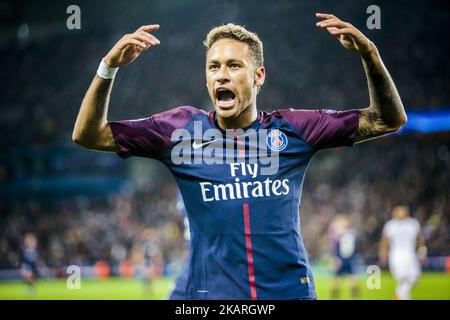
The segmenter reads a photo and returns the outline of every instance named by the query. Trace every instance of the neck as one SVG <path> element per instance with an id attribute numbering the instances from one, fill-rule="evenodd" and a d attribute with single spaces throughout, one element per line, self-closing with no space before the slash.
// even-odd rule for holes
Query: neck
<path id="1" fill-rule="evenodd" d="M 252 103 L 242 112 L 236 117 L 230 118 L 226 118 L 218 117 L 218 124 L 220 128 L 225 130 L 230 129 L 245 128 L 251 125 L 257 118 L 257 114 L 256 103 Z"/>

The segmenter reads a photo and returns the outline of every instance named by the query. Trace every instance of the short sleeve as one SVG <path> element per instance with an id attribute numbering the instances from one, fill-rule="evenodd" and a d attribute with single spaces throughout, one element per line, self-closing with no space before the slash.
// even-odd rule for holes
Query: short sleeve
<path id="1" fill-rule="evenodd" d="M 305 110 L 285 109 L 279 111 L 284 118 L 294 125 L 301 139 L 305 141 L 316 149 L 321 149 L 342 146 L 352 146 L 355 140 L 359 123 L 359 119 L 360 111 L 356 109 L 343 111 L 327 110 Z"/>
<path id="2" fill-rule="evenodd" d="M 111 121 L 108 122 L 111 128 L 115 140 L 120 150 L 117 154 L 123 158 L 127 158 L 131 156 L 138 156 L 159 159 L 167 148 L 171 145 L 171 135 L 173 131 L 186 125 L 191 119 L 193 114 L 200 110 L 190 107 L 180 107 L 156 114 L 151 117 L 133 120 Z"/>
<path id="3" fill-rule="evenodd" d="M 382 233 L 388 238 L 392 237 L 391 236 L 392 225 L 391 221 L 389 221 L 384 225 Z"/>
<path id="4" fill-rule="evenodd" d="M 415 233 L 418 234 L 420 233 L 421 229 L 419 221 L 417 219 L 413 219 L 413 225 Z"/>

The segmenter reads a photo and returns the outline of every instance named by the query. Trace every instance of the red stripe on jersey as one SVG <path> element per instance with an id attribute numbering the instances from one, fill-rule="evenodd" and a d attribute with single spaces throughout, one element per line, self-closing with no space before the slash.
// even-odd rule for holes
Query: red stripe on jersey
<path id="1" fill-rule="evenodd" d="M 248 269 L 250 289 L 251 299 L 256 300 L 257 298 L 255 278 L 254 269 L 253 254 L 252 250 L 251 233 L 250 222 L 249 207 L 248 203 L 243 203 L 243 209 L 244 221 L 245 231 L 246 249 Z"/>
<path id="2" fill-rule="evenodd" d="M 244 144 L 241 136 L 236 136 L 235 134 L 236 141 L 237 139 L 238 154 L 239 158 L 244 158 L 245 154 L 245 146 Z M 234 132 L 234 134 L 236 130 L 235 128 Z"/>
<path id="3" fill-rule="evenodd" d="M 241 137 L 239 136 L 237 136 L 237 141 L 239 153 L 239 157 L 242 158 L 245 156 L 245 145 L 244 145 Z"/>

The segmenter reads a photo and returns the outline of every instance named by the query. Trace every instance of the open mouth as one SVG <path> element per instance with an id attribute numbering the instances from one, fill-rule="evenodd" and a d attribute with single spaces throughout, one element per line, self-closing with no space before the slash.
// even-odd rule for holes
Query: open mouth
<path id="1" fill-rule="evenodd" d="M 230 108 L 234 106 L 235 100 L 235 95 L 231 90 L 224 88 L 219 88 L 216 90 L 216 94 L 217 106 L 223 108 Z"/>

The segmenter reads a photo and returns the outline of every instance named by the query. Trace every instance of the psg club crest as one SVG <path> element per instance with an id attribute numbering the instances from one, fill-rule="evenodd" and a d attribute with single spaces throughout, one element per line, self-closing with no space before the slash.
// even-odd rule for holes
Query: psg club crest
<path id="1" fill-rule="evenodd" d="M 279 152 L 283 150 L 287 147 L 288 141 L 287 137 L 284 133 L 277 129 L 273 130 L 271 130 L 267 137 L 267 146 L 273 151 Z"/>

